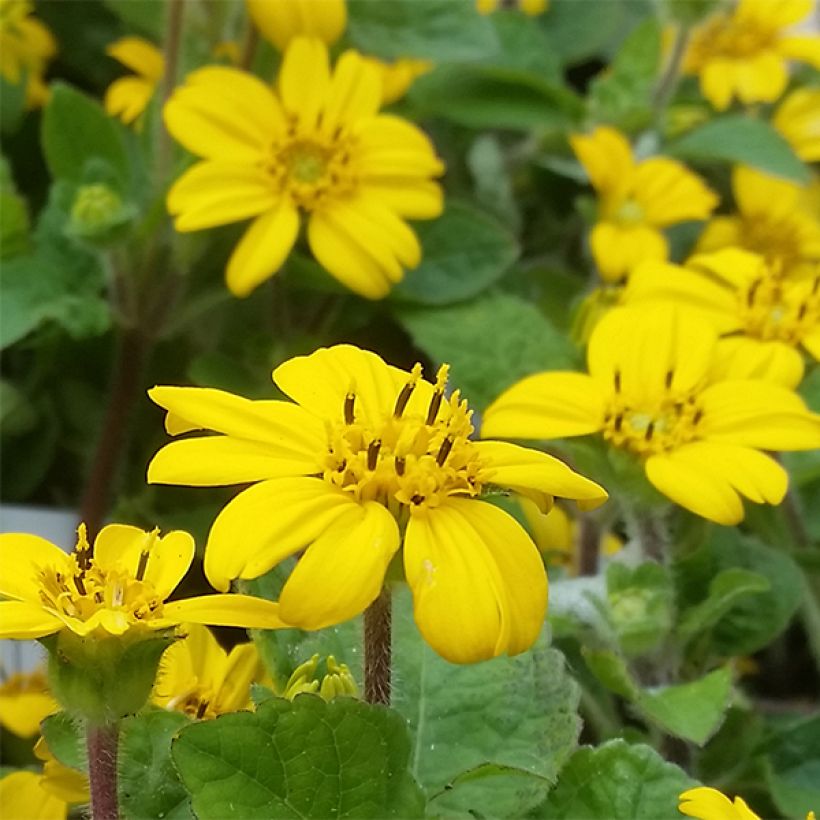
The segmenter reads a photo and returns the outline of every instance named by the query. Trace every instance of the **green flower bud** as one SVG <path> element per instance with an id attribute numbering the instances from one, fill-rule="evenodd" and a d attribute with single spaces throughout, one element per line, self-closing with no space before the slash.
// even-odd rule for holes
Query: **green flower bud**
<path id="1" fill-rule="evenodd" d="M 77 189 L 71 208 L 68 232 L 73 236 L 99 244 L 104 244 L 115 239 L 118 232 L 133 216 L 134 211 L 132 206 L 124 202 L 118 192 L 104 183 L 94 183 L 81 186 Z"/>

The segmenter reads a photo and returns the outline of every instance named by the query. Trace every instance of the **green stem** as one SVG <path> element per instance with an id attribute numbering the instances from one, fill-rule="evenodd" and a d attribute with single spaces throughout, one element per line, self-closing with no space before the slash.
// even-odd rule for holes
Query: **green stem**
<path id="1" fill-rule="evenodd" d="M 117 767 L 119 728 L 117 723 L 104 725 L 87 725 L 86 736 L 91 804 L 91 820 L 118 820 L 119 814 L 117 783 Z"/>
<path id="2" fill-rule="evenodd" d="M 369 703 L 389 705 L 391 692 L 391 666 L 392 644 L 391 626 L 392 622 L 391 595 L 389 588 L 384 586 L 378 598 L 364 612 L 364 698 Z"/>
<path id="3" fill-rule="evenodd" d="M 665 510 L 652 509 L 645 507 L 634 507 L 624 510 L 627 526 L 631 536 L 637 540 L 644 557 L 665 565 L 668 556 L 669 536 Z"/>
<path id="4" fill-rule="evenodd" d="M 653 103 L 655 130 L 659 132 L 662 130 L 662 121 L 667 107 L 676 89 L 680 75 L 681 67 L 688 43 L 690 32 L 689 27 L 681 24 L 677 29 L 670 56 L 664 72 L 655 89 L 653 97 Z"/>

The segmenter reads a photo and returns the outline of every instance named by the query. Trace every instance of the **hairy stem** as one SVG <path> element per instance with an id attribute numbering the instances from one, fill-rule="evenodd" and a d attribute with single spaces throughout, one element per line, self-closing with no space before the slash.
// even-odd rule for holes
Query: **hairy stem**
<path id="1" fill-rule="evenodd" d="M 392 651 L 391 632 L 392 615 L 390 590 L 385 586 L 378 597 L 364 613 L 364 690 L 365 700 L 369 703 L 389 705 L 391 692 L 391 655 Z"/>
<path id="2" fill-rule="evenodd" d="M 115 723 L 106 725 L 87 725 L 86 735 L 91 803 L 91 820 L 118 820 L 119 814 L 117 790 L 117 766 L 119 726 Z"/>
<path id="3" fill-rule="evenodd" d="M 579 526 L 578 553 L 578 576 L 593 576 L 598 574 L 599 560 L 601 532 L 601 528 L 597 521 L 587 514 L 580 517 Z"/>
<path id="4" fill-rule="evenodd" d="M 676 89 L 680 75 L 681 67 L 688 43 L 690 33 L 689 26 L 680 25 L 677 29 L 669 58 L 664 72 L 655 89 L 653 97 L 654 120 L 656 130 L 660 131 L 663 125 L 662 121 L 668 105 Z"/>
<path id="5" fill-rule="evenodd" d="M 656 561 L 661 564 L 665 564 L 668 558 L 669 544 L 669 533 L 666 518 L 666 510 L 636 507 L 625 510 L 626 522 L 630 537 L 637 540 L 644 558 Z"/>

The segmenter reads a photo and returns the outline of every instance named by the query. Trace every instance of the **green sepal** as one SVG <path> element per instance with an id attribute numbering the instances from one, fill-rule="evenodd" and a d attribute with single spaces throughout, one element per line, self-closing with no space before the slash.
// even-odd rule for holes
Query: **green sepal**
<path id="1" fill-rule="evenodd" d="M 113 722 L 138 711 L 148 700 L 155 681 L 160 658 L 175 639 L 172 631 L 156 632 L 142 640 L 131 640 L 113 636 L 104 638 L 77 635 L 69 630 L 64 630 L 40 641 L 49 652 L 48 665 L 49 682 L 54 695 L 67 712 L 83 718 L 92 724 L 101 725 Z"/>

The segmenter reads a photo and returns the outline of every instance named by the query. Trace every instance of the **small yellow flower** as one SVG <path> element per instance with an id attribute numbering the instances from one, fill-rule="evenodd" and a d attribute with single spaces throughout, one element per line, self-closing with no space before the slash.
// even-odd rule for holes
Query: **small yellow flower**
<path id="1" fill-rule="evenodd" d="M 786 29 L 806 17 L 812 10 L 812 0 L 739 0 L 733 10 L 717 12 L 694 30 L 684 58 L 683 71 L 687 74 L 698 74 L 703 95 L 717 110 L 726 110 L 735 96 L 744 104 L 775 101 L 785 90 L 788 80 L 787 62 L 791 59 L 804 61 L 820 69 L 820 37 L 816 35 L 790 35 Z"/>
<path id="2" fill-rule="evenodd" d="M 335 43 L 341 36 L 347 24 L 347 10 L 345 0 L 246 0 L 246 4 L 252 20 L 263 36 L 282 52 L 294 38 L 301 36 L 316 38 L 328 45 Z"/>
<path id="3" fill-rule="evenodd" d="M 161 51 L 150 42 L 142 38 L 131 36 L 122 38 L 109 45 L 105 50 L 108 55 L 133 71 L 135 75 L 123 77 L 114 81 L 106 90 L 104 104 L 106 111 L 112 116 L 119 117 L 126 125 L 137 121 L 147 107 L 164 73 L 164 59 Z"/>
<path id="4" fill-rule="evenodd" d="M 0 534 L 0 561 L 4 569 L 0 582 L 0 606 L 0 638 L 25 639 L 38 638 L 67 630 L 79 635 L 96 637 L 134 635 L 170 628 L 187 621 L 209 624 L 269 628 L 280 626 L 276 604 L 249 596 L 233 595 L 208 595 L 170 602 L 165 602 L 186 573 L 194 556 L 194 541 L 187 533 L 177 530 L 160 538 L 157 529 L 149 533 L 132 526 L 114 524 L 104 527 L 95 540 L 93 553 L 86 539 L 84 524 L 79 527 L 76 550 L 71 555 L 44 539 L 30 534 Z"/>
<path id="5" fill-rule="evenodd" d="M 48 98 L 48 89 L 44 81 L 44 75 L 48 61 L 55 56 L 57 50 L 55 41 L 51 33 L 40 21 L 33 17 L 33 3 L 28 0 L 0 0 L 0 74 L 8 82 L 15 85 L 21 82 L 24 75 L 26 80 L 26 107 L 30 109 L 42 106 Z"/>
<path id="6" fill-rule="evenodd" d="M 810 190 L 792 182 L 771 176 L 747 167 L 739 166 L 733 170 L 732 187 L 738 214 L 714 217 L 707 225 L 697 244 L 697 251 L 701 253 L 728 247 L 740 247 L 762 255 L 772 264 L 778 266 L 784 275 L 812 275 L 813 263 L 820 260 L 820 219 L 816 210 L 808 201 Z"/>
<path id="7" fill-rule="evenodd" d="M 319 655 L 315 654 L 312 658 L 296 668 L 290 677 L 284 688 L 283 697 L 292 700 L 299 694 L 317 694 L 328 702 L 339 696 L 358 697 L 358 690 L 354 679 L 346 663 L 339 664 L 332 655 L 327 657 L 325 665 L 327 672 L 320 681 L 316 676 L 317 669 L 319 665 Z"/>
<path id="8" fill-rule="evenodd" d="M 217 432 L 172 442 L 159 451 L 148 467 L 148 482 L 204 486 L 257 482 L 230 501 L 214 522 L 206 548 L 204 570 L 212 584 L 225 591 L 234 578 L 254 578 L 307 546 L 280 594 L 280 615 L 290 625 L 316 630 L 354 617 L 378 598 L 389 565 L 404 539 L 404 568 L 414 596 L 415 619 L 428 642 L 447 659 L 460 663 L 525 651 L 538 636 L 546 607 L 546 578 L 538 552 L 523 528 L 508 514 L 478 497 L 492 484 L 531 496 L 546 510 L 555 495 L 597 504 L 607 498 L 604 490 L 551 456 L 507 443 L 472 440 L 471 412 L 457 391 L 446 398 L 447 366 L 441 368 L 434 384 L 423 379 L 420 364 L 409 373 L 390 366 L 373 353 L 344 344 L 283 362 L 272 375 L 279 388 L 296 402 L 252 401 L 208 388 L 155 387 L 149 396 L 168 412 L 165 428 L 173 435 L 198 429 Z"/>
<path id="9" fill-rule="evenodd" d="M 804 369 L 801 346 L 816 360 L 820 359 L 820 264 L 815 265 L 815 277 L 793 279 L 775 275 L 765 259 L 756 254 L 737 249 L 725 249 L 714 253 L 695 256 L 689 260 L 686 267 L 669 264 L 647 263 L 634 271 L 626 288 L 625 301 L 666 299 L 699 311 L 725 338 L 719 344 L 723 356 L 728 357 L 726 367 L 736 374 L 741 367 L 746 377 L 771 379 L 793 389 L 802 381 Z"/>
<path id="10" fill-rule="evenodd" d="M 405 219 L 430 219 L 442 211 L 442 191 L 433 179 L 444 171 L 428 138 L 413 125 L 397 117 L 378 113 L 382 90 L 379 70 L 353 51 L 344 52 L 331 73 L 326 46 L 318 40 L 297 38 L 288 46 L 274 91 L 253 76 L 234 69 L 210 67 L 195 71 L 165 106 L 165 121 L 172 135 L 192 152 L 204 158 L 174 183 L 167 200 L 178 231 L 192 231 L 255 217 L 227 263 L 227 283 L 234 295 L 245 296 L 280 268 L 296 241 L 302 214 L 307 216 L 307 241 L 318 262 L 347 287 L 368 298 L 381 298 L 421 259 L 420 243 Z"/>
<path id="11" fill-rule="evenodd" d="M 0 726 L 20 737 L 30 737 L 40 732 L 40 724 L 43 719 L 60 708 L 50 693 L 44 671 L 39 669 L 29 673 L 15 673 L 8 677 L 0 686 Z"/>
<path id="12" fill-rule="evenodd" d="M 536 16 L 544 13 L 547 9 L 549 4 L 549 0 L 476 0 L 476 7 L 479 13 L 485 15 L 489 14 L 503 8 L 515 8 L 529 16 Z"/>
<path id="13" fill-rule="evenodd" d="M 696 787 L 679 794 L 680 805 L 678 810 L 683 814 L 701 820 L 762 820 L 759 816 L 751 810 L 741 797 L 736 796 L 733 801 L 716 789 L 709 787 Z M 806 814 L 806 820 L 815 820 L 815 814 L 812 810 Z"/>
<path id="14" fill-rule="evenodd" d="M 411 58 L 404 58 L 389 62 L 370 57 L 363 58 L 380 71 L 382 83 L 382 105 L 388 105 L 402 98 L 416 79 L 432 70 L 434 65 L 431 61 Z"/>
<path id="15" fill-rule="evenodd" d="M 243 643 L 226 652 L 207 628 L 198 624 L 187 624 L 183 626 L 184 637 L 167 649 L 162 658 L 159 673 L 152 700 L 157 705 L 168 710 L 180 711 L 196 719 L 210 719 L 221 714 L 251 708 L 250 688 L 252 684 L 261 682 L 266 674 L 254 643 Z"/>
<path id="16" fill-rule="evenodd" d="M 806 162 L 820 162 L 820 88 L 799 88 L 787 95 L 779 105 L 772 119 L 772 124 L 786 139 L 800 158 Z"/>
<path id="17" fill-rule="evenodd" d="M 600 433 L 609 445 L 630 451 L 642 462 L 648 479 L 660 492 L 687 509 L 719 524 L 734 525 L 743 519 L 742 495 L 757 503 L 779 504 L 785 494 L 788 479 L 784 468 L 761 450 L 799 450 L 820 447 L 820 417 L 809 412 L 799 395 L 779 385 L 752 379 L 710 379 L 718 334 L 698 315 L 660 302 L 648 309 L 643 305 L 615 308 L 594 327 L 587 352 L 588 374 L 573 372 L 546 372 L 526 378 L 505 392 L 486 411 L 482 434 L 497 437 L 546 439 Z"/>
<path id="18" fill-rule="evenodd" d="M 718 202 L 718 198 L 699 177 L 675 160 L 660 155 L 636 162 L 625 136 L 613 128 L 601 126 L 588 135 L 577 134 L 570 137 L 570 143 L 599 197 L 598 220 L 591 233 L 590 242 L 594 258 L 603 279 L 612 283 L 622 279 L 639 263 L 648 259 L 663 261 L 668 257 L 668 244 L 661 230 L 682 221 L 707 219 Z"/>

